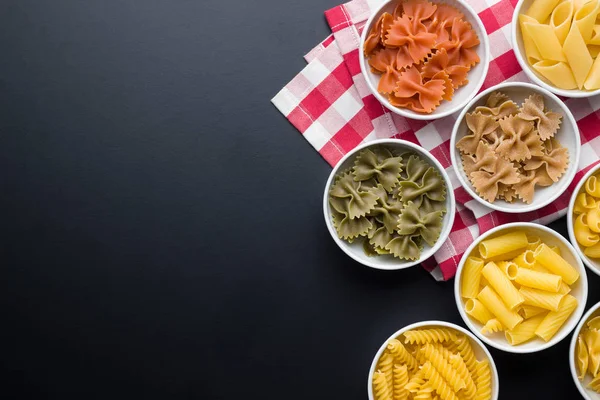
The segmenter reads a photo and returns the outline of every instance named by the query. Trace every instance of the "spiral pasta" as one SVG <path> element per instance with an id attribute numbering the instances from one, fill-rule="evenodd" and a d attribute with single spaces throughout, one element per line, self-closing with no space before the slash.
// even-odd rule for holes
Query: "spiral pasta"
<path id="1" fill-rule="evenodd" d="M 504 326 L 495 318 L 488 320 L 481 330 L 481 333 L 486 334 L 490 334 L 502 331 L 504 330 Z"/>
<path id="2" fill-rule="evenodd" d="M 395 358 L 396 362 L 406 364 L 409 369 L 413 371 L 418 368 L 418 364 L 416 359 L 408 352 L 404 346 L 398 339 L 393 339 L 388 342 L 387 348 L 390 352 Z"/>
<path id="3" fill-rule="evenodd" d="M 450 365 L 454 368 L 464 381 L 465 383 L 465 389 L 464 391 L 465 395 L 468 399 L 472 399 L 476 393 L 476 386 L 474 381 L 464 361 L 460 355 L 456 354 L 452 354 L 449 358 Z"/>
<path id="4" fill-rule="evenodd" d="M 374 372 L 373 379 L 374 395 L 377 400 L 393 400 L 390 392 L 390 388 L 387 382 L 386 375 L 380 371 Z"/>
<path id="5" fill-rule="evenodd" d="M 434 388 L 436 392 L 442 400 L 459 400 L 456 394 L 445 380 L 429 361 L 422 365 L 422 369 L 424 374 L 430 385 Z"/>
<path id="6" fill-rule="evenodd" d="M 459 375 L 457 371 L 446 361 L 440 352 L 431 344 L 425 344 L 418 352 L 434 367 L 453 389 L 456 392 L 465 387 L 466 385 L 463 379 Z"/>
<path id="7" fill-rule="evenodd" d="M 450 330 L 446 328 L 430 328 L 432 329 L 413 330 L 405 332 L 404 335 L 406 339 L 405 343 L 416 344 L 434 343 L 441 342 L 455 341 L 457 338 L 456 334 Z"/>
<path id="8" fill-rule="evenodd" d="M 465 336 L 461 336 L 449 347 L 450 351 L 457 352 L 461 355 L 468 369 L 471 374 L 475 374 L 476 370 L 477 361 L 476 357 L 467 337 Z"/>
<path id="9" fill-rule="evenodd" d="M 491 374 L 488 360 L 483 360 L 477 364 L 477 373 L 476 386 L 477 388 L 476 393 L 475 400 L 487 400 L 491 399 Z"/>
<path id="10" fill-rule="evenodd" d="M 392 391 L 394 400 L 406 400 L 408 397 L 408 392 L 405 388 L 408 382 L 408 369 L 406 365 L 395 364 L 393 368 L 393 386 Z"/>

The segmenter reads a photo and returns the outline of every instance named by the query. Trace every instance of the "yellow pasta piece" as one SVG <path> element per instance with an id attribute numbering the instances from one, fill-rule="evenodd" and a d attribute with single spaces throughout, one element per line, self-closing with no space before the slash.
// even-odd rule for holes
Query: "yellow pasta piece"
<path id="1" fill-rule="evenodd" d="M 544 313 L 545 313 L 549 310 L 547 310 L 537 307 L 523 304 L 520 308 L 519 312 L 524 318 L 525 319 L 529 319 L 537 315 Z"/>
<path id="2" fill-rule="evenodd" d="M 477 360 L 474 353 L 470 343 L 469 338 L 461 334 L 456 341 L 449 344 L 449 351 L 459 354 L 463 360 L 469 371 L 473 375 L 476 371 Z"/>
<path id="3" fill-rule="evenodd" d="M 580 192 L 577 196 L 575 201 L 573 210 L 574 214 L 579 214 L 586 213 L 588 210 L 596 208 L 597 204 L 593 196 L 590 195 L 585 192 Z"/>
<path id="4" fill-rule="evenodd" d="M 561 251 L 559 247 L 557 246 L 549 246 L 551 250 L 560 256 L 561 255 Z"/>
<path id="5" fill-rule="evenodd" d="M 458 398 L 450 386 L 440 374 L 433 366 L 429 361 L 421 366 L 425 376 L 429 383 L 435 390 L 442 400 L 458 400 Z"/>
<path id="6" fill-rule="evenodd" d="M 596 233 L 600 233 L 600 210 L 599 208 L 595 208 L 590 210 L 586 213 L 587 225 L 591 231 L 595 232 Z"/>
<path id="7" fill-rule="evenodd" d="M 527 250 L 534 250 L 542 243 L 540 238 L 538 236 L 532 235 L 526 235 L 528 241 Z"/>
<path id="8" fill-rule="evenodd" d="M 578 28 L 585 43 L 589 42 L 592 37 L 594 25 L 597 17 L 600 10 L 600 4 L 597 0 L 593 0 L 587 2 L 576 11 L 574 15 L 574 21 Z"/>
<path id="9" fill-rule="evenodd" d="M 536 335 L 546 341 L 550 340 L 571 315 L 578 305 L 577 299 L 569 294 L 564 296 L 564 297 L 559 307 L 558 311 L 550 311 L 536 330 Z"/>
<path id="10" fill-rule="evenodd" d="M 588 225 L 587 217 L 587 213 L 582 213 L 584 214 L 579 214 L 573 223 L 573 229 L 575 237 L 578 243 L 585 247 L 589 247 L 594 245 L 600 241 L 600 235 L 592 232 Z"/>
<path id="11" fill-rule="evenodd" d="M 592 57 L 592 58 L 596 59 L 598 55 L 599 53 L 600 55 L 600 45 L 594 45 L 588 44 L 588 46 L 587 47 L 589 52 Z M 594 68 L 594 66 L 592 66 L 592 71 Z"/>
<path id="12" fill-rule="evenodd" d="M 516 329 L 505 331 L 505 337 L 509 344 L 515 346 L 523 343 L 528 341 L 532 339 L 536 336 L 535 332 L 545 318 L 547 314 L 540 314 L 524 321 L 515 328 Z"/>
<path id="13" fill-rule="evenodd" d="M 588 352 L 588 372 L 594 377 L 598 376 L 598 372 L 600 371 L 600 332 L 593 330 L 587 330 L 581 335 L 586 345 Z"/>
<path id="14" fill-rule="evenodd" d="M 532 65 L 535 70 L 555 86 L 561 89 L 569 90 L 577 88 L 577 82 L 569 65 L 564 62 L 560 62 L 549 60 L 541 60 Z"/>
<path id="15" fill-rule="evenodd" d="M 600 375 L 592 379 L 593 380 L 589 382 L 588 387 L 589 388 L 598 393 L 600 393 Z"/>
<path id="16" fill-rule="evenodd" d="M 600 58 L 596 58 L 591 66 L 589 73 L 584 83 L 585 89 L 590 90 L 595 90 L 600 88 L 600 62 L 597 60 Z M 590 57 L 592 57 L 591 52 L 588 45 L 588 50 L 590 53 Z"/>
<path id="17" fill-rule="evenodd" d="M 454 391 L 456 392 L 466 387 L 464 380 L 460 377 L 458 373 L 448 362 L 436 348 L 431 344 L 425 344 L 419 351 L 419 352 L 423 359 L 431 363 L 431 364 L 447 382 Z"/>
<path id="18" fill-rule="evenodd" d="M 433 400 L 432 394 L 435 394 L 434 389 L 429 383 L 425 383 L 424 385 L 420 387 L 415 395 L 414 394 L 413 400 Z"/>
<path id="19" fill-rule="evenodd" d="M 373 376 L 373 388 L 374 396 L 376 400 L 392 400 L 392 394 L 390 390 L 390 387 L 386 381 L 386 377 L 384 373 L 380 371 L 376 371 Z"/>
<path id="20" fill-rule="evenodd" d="M 554 311 L 558 310 L 561 302 L 565 295 L 558 293 L 553 293 L 528 287 L 523 286 L 519 290 L 525 300 L 524 304 L 541 308 L 548 310 Z"/>
<path id="21" fill-rule="evenodd" d="M 595 24 L 593 27 L 591 39 L 588 41 L 588 45 L 600 45 L 600 26 L 599 24 Z"/>
<path id="22" fill-rule="evenodd" d="M 526 250 L 526 251 L 522 253 L 511 261 L 521 268 L 526 268 L 531 269 L 535 263 L 534 253 L 533 250 Z M 540 243 L 541 245 L 541 240 L 538 244 L 538 247 Z"/>
<path id="23" fill-rule="evenodd" d="M 576 24 L 572 24 L 563 46 L 563 51 L 570 66 L 579 89 L 582 89 L 593 64 L 593 60 L 588 50 L 584 39 Z M 563 60 L 555 60 L 559 62 Z"/>
<path id="24" fill-rule="evenodd" d="M 556 6 L 552 12 L 550 19 L 550 25 L 553 29 L 561 45 L 563 44 L 565 40 L 570 29 L 571 23 L 573 17 L 574 11 L 573 3 L 570 1 L 564 1 Z"/>
<path id="25" fill-rule="evenodd" d="M 479 294 L 477 298 L 507 329 L 512 329 L 524 319 L 516 312 L 508 308 L 497 293 L 489 286 L 485 286 Z"/>
<path id="26" fill-rule="evenodd" d="M 553 273 L 561 276 L 563 280 L 566 284 L 571 285 L 579 279 L 579 272 L 563 258 L 552 250 L 545 244 L 541 244 L 534 252 L 534 256 L 536 260 Z"/>
<path id="27" fill-rule="evenodd" d="M 530 35 L 540 54 L 544 60 L 551 60 L 561 62 L 567 62 L 568 58 L 565 53 L 564 49 L 556 36 L 552 27 L 548 25 L 535 22 L 526 22 L 524 24 L 526 33 Z"/>
<path id="28" fill-rule="evenodd" d="M 399 340 L 395 339 L 391 339 L 387 345 L 387 349 L 394 358 L 396 363 L 406 364 L 411 371 L 415 371 L 418 369 L 418 365 L 417 361 L 409 351 L 405 347 Z"/>
<path id="29" fill-rule="evenodd" d="M 525 25 L 526 22 L 537 22 L 535 19 L 524 14 L 519 14 L 519 22 L 522 34 L 523 44 L 525 51 L 526 56 L 529 64 L 533 64 L 543 59 L 542 57 L 530 33 L 526 31 L 527 27 Z"/>
<path id="30" fill-rule="evenodd" d="M 497 256 L 485 258 L 483 262 L 487 262 L 494 261 L 492 262 L 508 261 L 512 260 L 522 253 L 524 249 L 518 249 L 513 251 L 512 251 L 496 255 Z"/>
<path id="31" fill-rule="evenodd" d="M 405 389 L 409 391 L 411 393 L 416 393 L 418 390 L 426 381 L 424 373 L 422 369 L 419 369 L 411 378 L 410 376 L 409 382 L 405 385 Z"/>
<path id="32" fill-rule="evenodd" d="M 494 318 L 492 319 L 491 319 L 485 324 L 481 330 L 482 335 L 483 334 L 490 334 L 502 331 L 505 329 L 498 319 Z"/>
<path id="33" fill-rule="evenodd" d="M 467 399 L 471 399 L 475 396 L 476 390 L 476 386 L 474 380 L 474 378 L 469 371 L 465 363 L 462 358 L 459 354 L 450 354 L 448 359 L 450 364 L 458 373 L 462 378 L 466 384 L 464 394 Z"/>
<path id="34" fill-rule="evenodd" d="M 582 381 L 587 371 L 589 359 L 588 354 L 587 347 L 583 339 L 581 333 L 577 339 L 575 351 L 575 355 L 576 365 L 578 373 L 578 380 Z"/>
<path id="35" fill-rule="evenodd" d="M 596 198 L 600 198 L 600 182 L 598 182 L 598 178 L 594 175 L 593 175 L 588 178 L 584 184 L 585 190 L 588 194 Z"/>
<path id="36" fill-rule="evenodd" d="M 391 388 L 393 384 L 393 373 L 394 357 L 390 353 L 386 351 L 380 358 L 377 366 L 378 370 L 382 372 L 385 376 L 388 386 Z"/>
<path id="37" fill-rule="evenodd" d="M 584 254 L 589 257 L 592 258 L 600 258 L 600 243 L 598 243 L 594 245 L 586 248 L 584 250 Z"/>
<path id="38" fill-rule="evenodd" d="M 476 373 L 477 376 L 476 381 L 476 391 L 475 400 L 491 400 L 491 372 L 488 360 L 482 360 L 477 364 Z"/>
<path id="39" fill-rule="evenodd" d="M 544 273 L 525 268 L 517 268 L 514 281 L 523 286 L 543 290 L 550 292 L 558 292 L 561 286 L 562 281 L 562 277 L 558 276 L 559 275 Z"/>
<path id="40" fill-rule="evenodd" d="M 508 309 L 513 310 L 520 305 L 524 303 L 524 299 L 517 289 L 503 272 L 499 268 L 494 262 L 488 262 L 482 270 L 482 275 L 501 298 Z"/>
<path id="41" fill-rule="evenodd" d="M 596 330 L 600 330 L 600 316 L 596 316 L 596 317 L 591 318 L 586 324 L 589 329 Z"/>
<path id="42" fill-rule="evenodd" d="M 554 9 L 559 3 L 560 0 L 535 0 L 529 8 L 525 14 L 537 20 L 538 22 L 543 23 L 551 14 Z"/>
<path id="43" fill-rule="evenodd" d="M 393 400 L 406 400 L 408 397 L 408 390 L 405 389 L 405 387 L 408 383 L 409 379 L 408 374 L 408 366 L 404 365 L 395 364 L 393 368 Z"/>
<path id="44" fill-rule="evenodd" d="M 525 233 L 521 231 L 516 231 L 490 239 L 487 239 L 481 242 L 478 247 L 480 253 L 483 258 L 488 259 L 503 254 L 522 249 L 527 247 L 528 243 L 527 237 Z"/>
<path id="45" fill-rule="evenodd" d="M 478 299 L 468 299 L 465 303 L 465 309 L 466 313 L 480 322 L 480 323 L 484 324 L 488 321 L 493 318 L 493 316 Z"/>
<path id="46" fill-rule="evenodd" d="M 453 341 L 457 340 L 457 337 L 453 330 L 446 328 L 432 328 L 428 329 L 424 329 L 410 330 L 403 333 L 406 339 L 404 343 L 419 344 L 432 343 Z"/>
<path id="47" fill-rule="evenodd" d="M 501 261 L 497 263 L 498 268 L 502 271 L 502 272 L 510 281 L 514 281 L 516 276 L 516 272 L 518 268 L 517 264 L 513 262 L 509 261 Z"/>
<path id="48" fill-rule="evenodd" d="M 484 264 L 483 260 L 477 257 L 469 256 L 465 262 L 462 273 L 461 278 L 461 296 L 468 298 L 475 298 L 477 295 L 479 290 L 481 274 Z"/>

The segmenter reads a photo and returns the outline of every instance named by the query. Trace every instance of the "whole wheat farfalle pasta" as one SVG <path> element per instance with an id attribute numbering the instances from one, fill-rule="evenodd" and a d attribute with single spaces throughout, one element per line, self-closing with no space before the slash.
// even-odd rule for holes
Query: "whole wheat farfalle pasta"
<path id="1" fill-rule="evenodd" d="M 373 73 L 379 74 L 378 92 L 388 97 L 390 104 L 397 107 L 406 108 L 419 113 L 432 113 L 444 100 L 451 101 L 456 89 L 468 82 L 467 73 L 479 60 L 477 53 L 479 38 L 469 23 L 464 20 L 464 15 L 454 7 L 447 4 L 433 3 L 426 0 L 404 0 L 397 3 L 393 13 L 383 12 L 372 26 L 366 37 L 363 50 Z"/>
<path id="2" fill-rule="evenodd" d="M 477 106 L 473 112 L 466 114 L 465 119 L 468 131 L 455 145 L 460 152 L 463 170 L 479 195 L 490 203 L 499 199 L 510 202 L 520 199 L 528 204 L 534 201 L 536 187 L 546 187 L 558 182 L 567 170 L 569 163 L 569 153 L 554 136 L 559 129 L 562 115 L 545 108 L 543 96 L 536 94 L 530 96 L 519 106 L 504 93 L 496 92 L 489 94 L 484 106 Z"/>
<path id="3" fill-rule="evenodd" d="M 349 242 L 361 239 L 366 255 L 390 254 L 400 259 L 411 260 L 418 259 L 425 245 L 433 246 L 438 239 L 442 228 L 442 218 L 446 211 L 446 186 L 442 177 L 435 168 L 416 154 L 408 152 L 397 154 L 382 146 L 373 146 L 360 152 L 356 157 L 352 168 L 341 172 L 336 176 L 329 192 L 329 202 L 333 224 L 340 238 Z"/>

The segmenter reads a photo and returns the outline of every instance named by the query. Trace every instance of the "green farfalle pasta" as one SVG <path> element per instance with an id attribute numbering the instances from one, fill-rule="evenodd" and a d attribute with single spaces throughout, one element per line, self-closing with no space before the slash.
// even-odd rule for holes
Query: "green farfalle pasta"
<path id="1" fill-rule="evenodd" d="M 351 243 L 361 240 L 365 254 L 369 256 L 389 255 L 404 260 L 418 260 L 425 244 L 433 246 L 438 239 L 442 228 L 442 220 L 446 210 L 446 187 L 443 179 L 435 167 L 411 151 L 395 152 L 383 146 L 377 146 L 361 151 L 357 156 L 351 169 L 344 170 L 337 175 L 329 193 L 329 202 L 334 226 L 340 238 Z"/>

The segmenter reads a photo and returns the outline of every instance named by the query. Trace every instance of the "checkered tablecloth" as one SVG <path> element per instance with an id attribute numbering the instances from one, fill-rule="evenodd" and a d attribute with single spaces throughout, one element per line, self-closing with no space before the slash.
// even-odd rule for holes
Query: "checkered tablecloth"
<path id="1" fill-rule="evenodd" d="M 370 92 L 359 66 L 360 33 L 370 14 L 384 0 L 354 0 L 324 12 L 332 34 L 305 55 L 307 66 L 299 73 L 272 99 L 273 103 L 332 167 L 348 152 L 360 144 L 374 139 L 395 137 L 417 143 L 432 153 L 445 168 L 452 182 L 457 203 L 457 215 L 449 238 L 435 255 L 435 261 L 426 262 L 423 266 L 438 280 L 447 280 L 454 276 L 460 258 L 470 243 L 481 233 L 501 224 L 517 221 L 531 221 L 545 224 L 565 215 L 571 192 L 579 180 L 592 165 L 598 163 L 600 151 L 600 96 L 586 99 L 569 99 L 565 102 L 576 118 L 580 131 L 582 147 L 579 171 L 569 189 L 551 204 L 537 211 L 524 214 L 509 214 L 491 210 L 472 199 L 460 184 L 452 168 L 449 153 L 450 136 L 456 115 L 429 122 L 406 119 L 388 111 Z M 469 0 L 469 4 L 475 9 L 485 26 L 490 41 L 491 59 L 488 74 L 481 90 L 505 81 L 528 81 L 516 60 L 510 41 L 510 24 L 516 0 Z"/>

